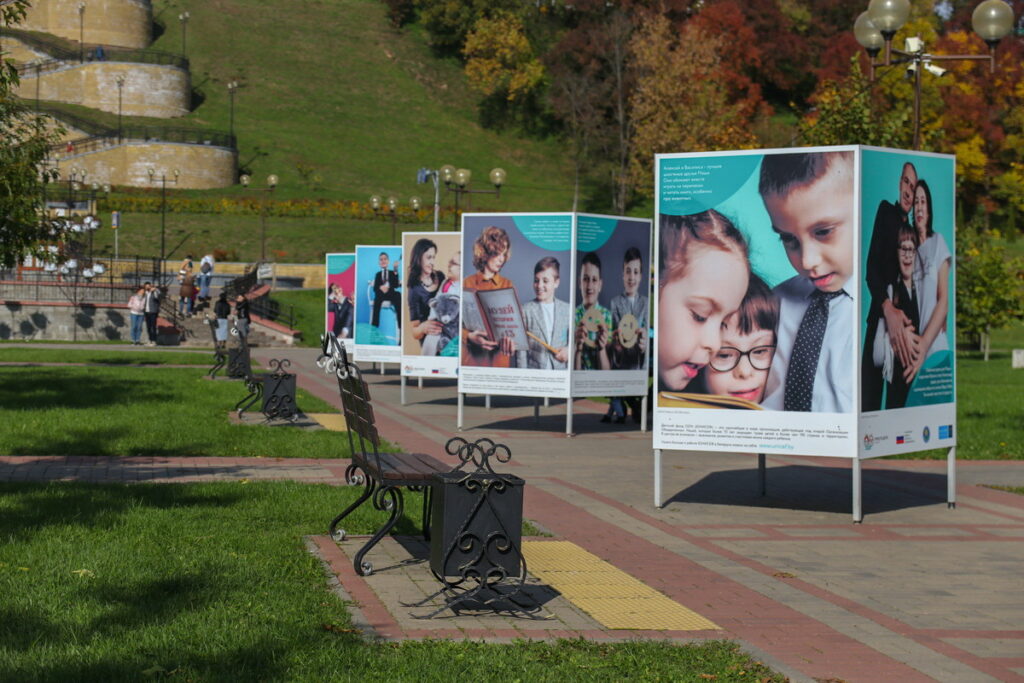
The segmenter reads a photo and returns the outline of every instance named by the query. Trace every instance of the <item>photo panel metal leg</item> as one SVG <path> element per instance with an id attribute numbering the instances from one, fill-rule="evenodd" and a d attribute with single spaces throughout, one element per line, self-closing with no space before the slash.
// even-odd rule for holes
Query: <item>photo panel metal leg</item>
<path id="1" fill-rule="evenodd" d="M 758 472 L 759 494 L 762 498 L 766 496 L 766 455 L 761 452 L 758 456 Z"/>
<path id="2" fill-rule="evenodd" d="M 853 458 L 851 469 L 852 475 L 852 510 L 853 522 L 858 524 L 863 521 L 862 500 L 862 491 L 861 460 L 858 458 Z"/>
<path id="3" fill-rule="evenodd" d="M 573 427 L 573 401 L 571 397 L 566 399 L 566 436 L 570 437 L 574 436 Z"/>
<path id="4" fill-rule="evenodd" d="M 464 392 L 457 392 L 457 423 L 456 427 L 458 431 L 462 431 L 463 427 L 464 399 Z"/>
<path id="5" fill-rule="evenodd" d="M 406 398 L 406 389 L 407 379 L 405 375 L 402 375 L 400 379 L 400 405 L 404 406 L 407 403 Z"/>
<path id="6" fill-rule="evenodd" d="M 956 447 L 950 447 L 947 456 L 947 509 L 955 509 L 956 505 Z"/>
<path id="7" fill-rule="evenodd" d="M 662 453 L 661 449 L 653 449 L 654 456 L 653 460 L 654 470 L 654 507 L 660 509 L 662 506 L 662 469 L 661 465 Z"/>

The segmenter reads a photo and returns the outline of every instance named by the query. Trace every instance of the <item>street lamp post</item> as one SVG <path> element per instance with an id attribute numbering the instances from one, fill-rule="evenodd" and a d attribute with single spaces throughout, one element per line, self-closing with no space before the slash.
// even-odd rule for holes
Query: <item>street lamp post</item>
<path id="1" fill-rule="evenodd" d="M 492 194 L 499 198 L 501 189 L 507 177 L 506 171 L 501 168 L 493 168 L 489 174 L 489 181 L 495 186 L 493 190 L 470 189 L 469 185 L 471 180 L 472 174 L 469 169 L 461 168 L 457 169 L 451 165 L 443 165 L 436 173 L 440 175 L 440 180 L 444 182 L 446 189 L 455 194 L 455 210 L 453 220 L 453 228 L 458 231 L 460 214 L 459 205 L 462 194 Z"/>
<path id="2" fill-rule="evenodd" d="M 164 276 L 166 253 L 166 243 L 165 239 L 166 229 L 166 186 L 168 182 L 178 183 L 180 172 L 176 167 L 173 171 L 173 179 L 168 179 L 165 171 L 160 172 L 159 177 L 161 184 L 161 226 L 160 249 L 160 271 L 159 276 L 161 283 Z M 148 173 L 150 180 L 152 184 L 158 176 L 156 170 L 150 166 Z"/>
<path id="3" fill-rule="evenodd" d="M 84 15 L 86 8 L 86 2 L 78 2 L 77 8 L 79 17 L 80 31 L 80 63 L 84 63 Z"/>
<path id="4" fill-rule="evenodd" d="M 261 236 L 260 241 L 261 245 L 260 260 L 266 262 L 266 216 L 267 198 L 272 195 L 280 178 L 275 174 L 270 174 L 267 178 L 267 188 L 253 188 L 253 190 L 267 193 L 261 203 L 260 219 L 261 231 Z M 248 188 L 251 179 L 249 175 L 242 175 L 240 181 L 244 188 Z"/>
<path id="5" fill-rule="evenodd" d="M 229 131 L 232 141 L 234 140 L 234 107 L 235 95 L 240 83 L 236 80 L 232 80 L 227 85 L 229 96 L 230 107 L 229 108 Z"/>
<path id="6" fill-rule="evenodd" d="M 439 171 L 425 168 L 420 168 L 417 174 L 417 183 L 422 184 L 432 180 L 434 188 L 434 215 L 433 222 L 434 232 L 438 231 L 440 204 L 440 192 Z"/>
<path id="7" fill-rule="evenodd" d="M 893 49 L 892 42 L 895 33 L 903 26 L 910 14 L 910 0 L 871 0 L 867 10 L 858 17 L 854 25 L 855 37 L 871 58 L 871 76 L 873 80 L 875 67 L 906 64 L 907 72 L 914 77 L 913 146 L 916 151 L 921 147 L 921 86 L 922 70 L 926 70 L 938 78 L 947 72 L 934 62 L 953 61 L 988 60 L 991 74 L 995 71 L 995 52 L 997 44 L 1013 30 L 1013 10 L 1002 0 L 985 0 L 976 7 L 972 15 L 972 25 L 976 33 L 988 44 L 989 54 L 969 54 L 937 55 L 925 52 L 925 46 L 920 37 L 906 38 L 904 50 Z M 884 46 L 884 58 L 878 62 L 874 61 Z"/>
<path id="8" fill-rule="evenodd" d="M 182 55 L 187 56 L 186 44 L 187 26 L 190 16 L 189 12 L 186 11 L 179 14 L 179 19 L 182 29 Z"/>
<path id="9" fill-rule="evenodd" d="M 123 140 L 122 135 L 123 130 L 122 123 L 123 88 L 125 83 L 125 79 L 124 75 L 118 75 L 115 80 L 118 90 L 118 144 L 121 144 Z"/>
<path id="10" fill-rule="evenodd" d="M 392 196 L 388 196 L 386 200 L 382 200 L 379 195 L 374 195 L 370 197 L 370 204 L 376 216 L 385 216 L 391 218 L 391 243 L 396 245 L 397 235 L 397 210 L 399 203 L 396 197 Z M 409 205 L 414 211 L 418 211 L 422 205 L 421 199 L 417 196 L 412 196 L 409 201 Z"/>

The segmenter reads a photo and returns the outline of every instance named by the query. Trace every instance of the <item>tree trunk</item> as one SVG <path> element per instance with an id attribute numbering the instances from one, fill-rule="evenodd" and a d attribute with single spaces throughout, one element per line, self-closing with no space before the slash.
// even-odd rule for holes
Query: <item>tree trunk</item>
<path id="1" fill-rule="evenodd" d="M 982 334 L 983 356 L 984 361 L 989 361 L 991 340 L 990 328 L 986 328 L 985 332 Z"/>

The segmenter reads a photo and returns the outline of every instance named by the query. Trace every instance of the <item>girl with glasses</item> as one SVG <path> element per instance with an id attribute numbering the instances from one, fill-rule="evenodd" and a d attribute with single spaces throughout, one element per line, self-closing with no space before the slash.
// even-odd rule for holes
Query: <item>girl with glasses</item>
<path id="1" fill-rule="evenodd" d="M 779 315 L 779 303 L 771 290 L 760 277 L 751 273 L 747 291 L 738 310 L 727 318 L 722 325 L 721 347 L 711 356 L 709 364 L 704 371 L 705 384 L 709 393 L 735 397 L 757 404 L 763 399 L 768 376 L 776 345 L 776 327 Z"/>

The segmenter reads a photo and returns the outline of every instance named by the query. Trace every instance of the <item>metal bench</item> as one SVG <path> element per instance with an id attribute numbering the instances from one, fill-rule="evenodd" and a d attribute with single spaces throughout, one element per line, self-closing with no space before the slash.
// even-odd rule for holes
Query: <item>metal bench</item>
<path id="1" fill-rule="evenodd" d="M 367 385 L 356 365 L 350 362 L 344 348 L 331 333 L 324 340 L 324 352 L 317 364 L 336 374 L 352 457 L 350 465 L 346 468 L 345 479 L 349 484 L 364 486 L 360 497 L 333 519 L 329 528 L 330 535 L 337 541 L 344 540 L 346 532 L 338 526 L 342 520 L 368 500 L 378 510 L 391 512 L 389 518 L 356 553 L 353 563 L 356 572 L 362 576 L 372 574 L 373 565 L 364 559 L 367 553 L 393 529 L 404 511 L 403 488 L 423 492 L 422 526 L 424 538 L 429 540 L 431 501 L 436 474 L 447 472 L 453 469 L 430 455 L 418 453 L 380 453 L 380 442 Z"/>

